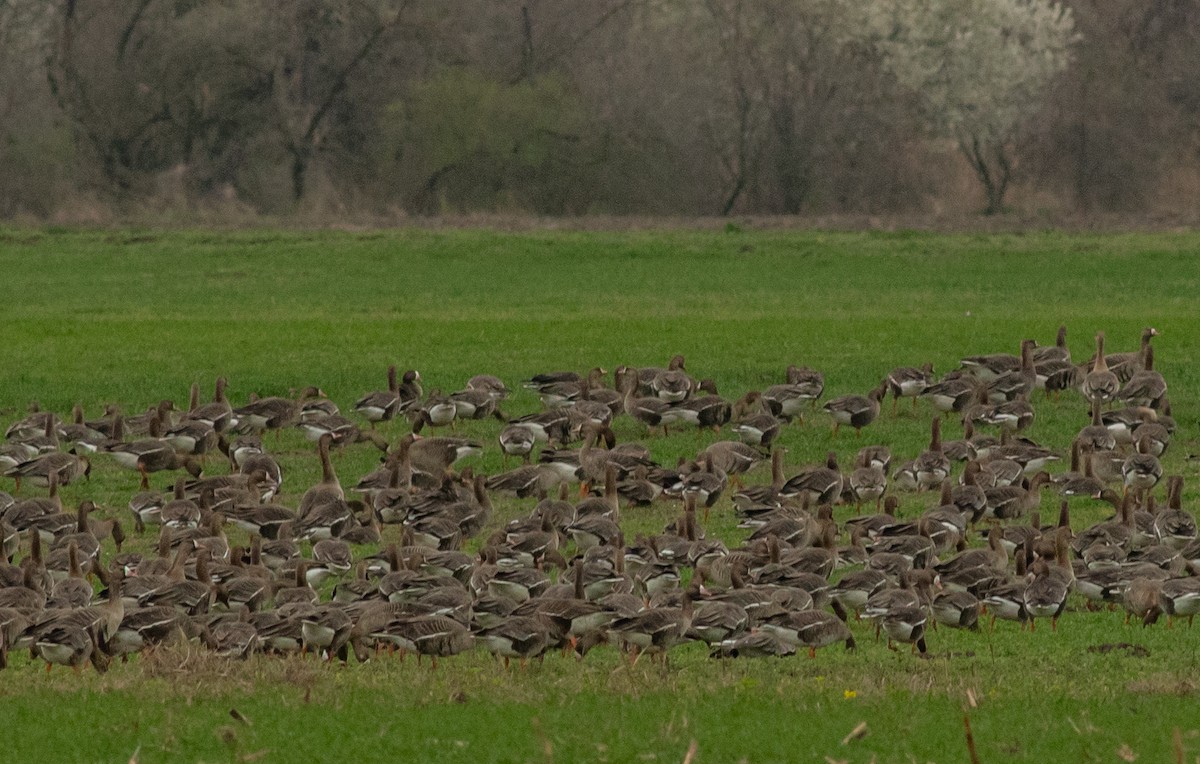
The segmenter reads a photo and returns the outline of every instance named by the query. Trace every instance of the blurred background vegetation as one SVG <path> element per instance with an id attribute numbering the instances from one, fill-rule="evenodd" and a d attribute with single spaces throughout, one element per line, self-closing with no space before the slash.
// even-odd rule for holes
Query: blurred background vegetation
<path id="1" fill-rule="evenodd" d="M 1200 2 L 1189 0 L 926 0 L 179 0 L 0 0 L 0 218 L 85 222 L 141 215 L 226 219 L 284 216 L 401 218 L 426 215 L 968 215 L 1013 210 L 1056 218 L 1117 215 L 1150 222 L 1200 219 Z"/>

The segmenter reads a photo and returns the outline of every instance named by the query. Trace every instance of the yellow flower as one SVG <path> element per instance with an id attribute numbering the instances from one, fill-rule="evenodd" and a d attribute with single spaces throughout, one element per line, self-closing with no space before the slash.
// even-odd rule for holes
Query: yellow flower
<path id="1" fill-rule="evenodd" d="M 844 695 L 844 699 L 853 699 L 857 697 L 857 692 L 853 690 L 844 690 L 843 697 Z"/>

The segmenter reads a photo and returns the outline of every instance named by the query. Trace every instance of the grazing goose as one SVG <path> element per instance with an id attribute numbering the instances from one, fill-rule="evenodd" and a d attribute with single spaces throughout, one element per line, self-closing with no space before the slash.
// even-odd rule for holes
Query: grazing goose
<path id="1" fill-rule="evenodd" d="M 359 399 L 354 405 L 354 410 L 368 420 L 373 429 L 378 422 L 391 420 L 403 410 L 396 367 L 393 365 L 388 367 L 387 374 L 388 385 L 387 390 L 368 393 Z M 405 373 L 405 381 L 419 386 L 420 374 L 414 370 Z"/>
<path id="2" fill-rule="evenodd" d="M 297 420 L 302 406 L 307 400 L 325 398 L 325 392 L 314 386 L 308 386 L 296 399 L 274 396 L 257 399 L 233 412 L 239 431 L 251 432 L 259 434 L 266 430 L 275 430 L 277 438 L 281 429 L 292 426 Z"/>
<path id="3" fill-rule="evenodd" d="M 497 399 L 489 390 L 479 390 L 468 389 L 453 393 L 448 397 L 455 409 L 455 419 L 462 420 L 479 420 L 489 418 L 493 418 L 505 423 L 507 419 L 497 406 Z"/>
<path id="4" fill-rule="evenodd" d="M 884 468 L 876 464 L 858 466 L 850 475 L 848 479 L 848 484 L 855 501 L 855 515 L 860 514 L 863 502 L 875 501 L 875 508 L 878 513 L 882 498 L 887 489 L 888 482 Z"/>
<path id="5" fill-rule="evenodd" d="M 947 626 L 974 631 L 978 631 L 978 620 L 980 613 L 980 603 L 976 596 L 968 592 L 947 590 L 938 593 L 933 599 L 930 610 L 936 622 Z"/>
<path id="6" fill-rule="evenodd" d="M 545 408 L 552 409 L 570 406 L 576 401 L 582 398 L 587 390 L 599 389 L 603 387 L 603 378 L 607 373 L 603 368 L 595 367 L 588 372 L 587 378 L 581 379 L 539 383 L 534 387 Z"/>
<path id="7" fill-rule="evenodd" d="M 845 425 L 853 427 L 861 437 L 861 429 L 873 422 L 880 412 L 880 403 L 887 390 L 886 381 L 866 396 L 852 395 L 841 396 L 826 403 L 823 408 L 830 414 L 834 422 L 833 437 L 836 437 L 839 427 Z"/>
<path id="8" fill-rule="evenodd" d="M 962 412 L 967 405 L 976 397 L 980 382 L 973 376 L 960 372 L 953 372 L 944 377 L 940 381 L 929 386 L 921 393 L 921 397 L 928 399 L 934 408 L 945 413 L 954 412 Z"/>
<path id="9" fill-rule="evenodd" d="M 486 392 L 498 402 L 506 399 L 510 392 L 503 381 L 499 378 L 495 376 L 487 374 L 480 374 L 472 377 L 466 382 L 466 390 L 482 391 Z"/>
<path id="10" fill-rule="evenodd" d="M 1090 401 L 1102 404 L 1113 400 L 1119 391 L 1120 387 L 1120 382 L 1117 375 L 1109 369 L 1104 352 L 1104 345 L 1105 339 L 1104 332 L 1099 332 L 1096 336 L 1097 351 L 1092 369 L 1084 378 L 1081 388 L 1082 395 Z"/>
<path id="11" fill-rule="evenodd" d="M 829 451 L 825 465 L 807 467 L 787 481 L 780 490 L 781 495 L 787 497 L 807 498 L 811 502 L 819 504 L 831 504 L 840 498 L 844 484 L 844 477 L 839 468 L 836 451 Z"/>
<path id="12" fill-rule="evenodd" d="M 731 417 L 731 403 L 715 393 L 716 388 L 711 380 L 703 380 L 695 389 L 711 393 L 704 396 L 693 395 L 686 400 L 673 405 L 671 411 L 678 420 L 694 425 L 701 429 L 711 428 L 716 434 L 724 424 L 728 423 Z"/>
<path id="13" fill-rule="evenodd" d="M 881 627 L 888 637 L 888 649 L 895 649 L 891 642 L 896 641 L 913 644 L 913 650 L 923 655 L 927 652 L 926 644 L 924 638 L 928 616 L 924 607 L 901 607 L 888 610 L 881 618 Z"/>
<path id="14" fill-rule="evenodd" d="M 916 410 L 917 398 L 922 395 L 933 383 L 933 363 L 926 363 L 921 368 L 907 367 L 901 367 L 894 369 L 887 375 L 886 380 L 889 389 L 893 396 L 893 415 L 897 412 L 898 401 L 902 397 L 912 398 L 912 410 Z"/>
<path id="15" fill-rule="evenodd" d="M 666 607 L 651 608 L 631 617 L 620 617 L 612 621 L 610 629 L 629 650 L 634 664 L 644 652 L 650 654 L 652 660 L 661 655 L 666 662 L 667 650 L 685 639 L 694 615 L 694 610 L 691 592 L 685 591 L 679 608 Z"/>
<path id="16" fill-rule="evenodd" d="M 636 397 L 638 373 L 636 369 L 622 367 L 617 371 L 621 372 L 617 381 L 619 390 L 623 390 L 625 395 L 623 405 L 626 414 L 645 425 L 648 431 L 656 427 L 662 426 L 664 437 L 669 435 L 668 426 L 679 419 L 670 403 L 657 397 Z"/>
<path id="17" fill-rule="evenodd" d="M 108 450 L 119 466 L 139 472 L 141 476 L 141 490 L 149 490 L 148 474 L 154 472 L 183 469 L 196 478 L 200 477 L 203 468 L 199 461 L 188 455 L 180 455 L 168 442 L 158 438 L 158 426 L 157 421 L 151 425 L 151 438 L 125 443 L 116 443 L 109 446 Z"/>
<path id="18" fill-rule="evenodd" d="M 1160 607 L 1162 611 L 1168 615 L 1168 628 L 1172 627 L 1172 622 L 1175 617 L 1187 617 L 1190 629 L 1194 618 L 1200 611 L 1200 576 L 1196 575 L 1193 567 L 1193 575 L 1185 578 L 1178 578 L 1162 581 L 1159 586 Z"/>
<path id="19" fill-rule="evenodd" d="M 784 613 L 770 618 L 759 626 L 759 630 L 773 635 L 783 642 L 796 648 L 806 648 L 810 658 L 814 658 L 817 649 L 839 642 L 844 642 L 847 651 L 855 650 L 856 646 L 855 639 L 846 624 L 834 615 L 818 610 L 804 610 Z"/>
<path id="20" fill-rule="evenodd" d="M 816 388 L 811 384 L 804 382 L 771 385 L 761 393 L 761 400 L 767 411 L 771 415 L 789 422 L 797 418 L 803 424 L 803 411 L 817 399 L 824 387 Z"/>
<path id="21" fill-rule="evenodd" d="M 963 369 L 971 373 L 984 382 L 989 382 L 1006 373 L 1020 370 L 1021 360 L 1018 356 L 1006 353 L 972 356 L 962 359 L 961 364 Z"/>
<path id="22" fill-rule="evenodd" d="M 20 490 L 21 482 L 28 482 L 34 485 L 49 487 L 51 479 L 61 486 L 68 485 L 81 477 L 90 479 L 91 467 L 90 461 L 85 457 L 67 453 L 53 452 L 17 464 L 4 471 L 5 476 L 14 478 L 17 490 Z"/>

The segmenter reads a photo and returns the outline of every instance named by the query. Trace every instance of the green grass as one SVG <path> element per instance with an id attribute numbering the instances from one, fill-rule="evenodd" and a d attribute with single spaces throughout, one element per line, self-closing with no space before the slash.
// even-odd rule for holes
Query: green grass
<path id="1" fill-rule="evenodd" d="M 826 372 L 827 396 L 868 391 L 891 367 L 931 361 L 943 372 L 968 353 L 1015 351 L 1023 336 L 1049 342 L 1062 321 L 1077 359 L 1090 354 L 1092 333 L 1104 328 L 1112 350 L 1132 349 L 1142 325 L 1158 327 L 1156 363 L 1168 380 L 1180 429 L 1164 466 L 1189 477 L 1187 507 L 1198 502 L 1197 433 L 1200 345 L 1194 297 L 1200 293 L 1200 235 L 941 235 L 917 233 L 497 233 L 473 231 L 290 232 L 0 230 L 0 316 L 6 353 L 0 368 L 0 422 L 12 421 L 33 400 L 64 413 L 78 400 L 95 416 L 107 401 L 138 411 L 166 396 L 184 404 L 190 383 L 228 375 L 234 402 L 317 383 L 346 409 L 362 393 L 382 386 L 388 363 L 421 370 L 427 388 L 458 389 L 472 373 L 496 373 L 511 384 L 542 370 L 662 363 L 683 352 L 693 375 L 712 378 L 728 397 L 781 380 L 787 363 L 807 363 Z M 965 761 L 962 713 L 967 703 L 982 760 L 1112 761 L 1125 744 L 1145 762 L 1173 759 L 1172 731 L 1179 727 L 1188 762 L 1200 754 L 1196 631 L 1125 627 L 1120 613 L 1070 612 L 1056 632 L 1021 633 L 1010 623 L 982 635 L 939 631 L 929 637 L 932 660 L 890 653 L 858 625 L 859 651 L 826 650 L 811 660 L 714 662 L 696 645 L 673 651 L 671 667 L 623 667 L 613 650 L 596 650 L 582 663 L 554 656 L 522 673 L 506 674 L 479 652 L 447 660 L 434 672 L 411 661 L 328 668 L 297 660 L 261 659 L 233 666 L 197 653 L 161 655 L 115 666 L 106 676 L 45 673 L 21 657 L 0 678 L 0 721 L 16 760 L 111 760 L 138 752 L 141 760 L 281 760 L 303 749 L 312 759 L 335 757 L 341 745 L 367 759 L 620 761 L 681 760 L 694 739 L 700 760 Z M 835 449 L 846 463 L 862 443 L 887 443 L 899 459 L 916 454 L 928 439 L 929 408 L 885 414 L 863 436 L 832 439 L 821 413 L 782 434 L 790 471 Z M 67 487 L 66 500 L 93 497 L 122 519 L 138 478 L 98 456 L 92 482 Z M 1062 449 L 1087 421 L 1078 397 L 1037 403 L 1031 436 Z M 318 473 L 310 444 L 289 431 L 277 446 L 287 475 L 283 500 L 292 504 Z M 656 458 L 670 464 L 715 438 L 685 433 L 649 441 Z M 343 482 L 352 482 L 378 459 L 367 447 L 355 447 L 334 457 Z M 678 506 L 626 512 L 629 531 L 658 531 Z M 735 544 L 741 537 L 724 502 L 714 513 L 708 532 Z M 1072 510 L 1076 529 L 1107 515 L 1106 506 L 1081 504 Z M 1148 656 L 1087 651 L 1107 642 L 1142 645 Z M 493 445 L 499 423 L 477 421 L 462 429 Z M 504 406 L 513 415 L 537 409 L 536 397 L 522 391 Z M 494 523 L 528 511 L 530 502 L 504 501 Z M 494 447 L 473 465 L 490 473 L 501 469 Z M 843 746 L 842 738 L 865 719 L 869 734 Z M 903 513 L 921 512 L 928 498 L 906 496 Z M 620 421 L 619 439 L 643 438 L 639 427 Z M 230 718 L 234 707 L 251 723 Z"/>

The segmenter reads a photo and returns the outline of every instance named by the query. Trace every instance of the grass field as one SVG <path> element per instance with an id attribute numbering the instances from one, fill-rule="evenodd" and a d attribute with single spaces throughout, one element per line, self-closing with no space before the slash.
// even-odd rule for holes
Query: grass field
<path id="1" fill-rule="evenodd" d="M 1 422 L 13 421 L 32 401 L 65 414 L 78 401 L 94 416 L 110 401 L 137 412 L 165 397 L 185 405 L 189 384 L 228 375 L 233 403 L 317 383 L 345 410 L 362 392 L 382 388 L 388 363 L 421 370 L 426 389 L 458 390 L 472 373 L 495 373 L 511 385 L 541 370 L 662 364 L 682 352 L 693 375 L 712 378 L 727 398 L 780 381 L 788 363 L 806 363 L 826 372 L 826 397 L 869 390 L 891 367 L 932 362 L 940 373 L 972 353 L 1015 352 L 1024 336 L 1049 344 L 1063 322 L 1076 360 L 1090 356 L 1094 331 L 1107 330 L 1111 350 L 1133 350 L 1143 325 L 1158 328 L 1156 367 L 1167 377 L 1179 429 L 1163 467 L 1188 477 L 1187 508 L 1200 504 L 1197 415 L 1200 410 L 1200 234 L 1139 235 L 703 232 L 501 234 L 480 231 L 240 232 L 0 229 Z M 889 651 L 856 624 L 857 652 L 827 649 L 814 660 L 712 661 L 700 644 L 674 650 L 669 670 L 644 661 L 631 668 L 611 648 L 594 651 L 581 663 L 554 655 L 522 672 L 506 673 L 481 651 L 448 659 L 435 672 L 410 660 L 327 667 L 311 661 L 262 658 L 231 665 L 198 651 L 161 653 L 80 677 L 19 658 L 0 677 L 0 722 L 11 761 L 192 760 L 379 759 L 450 761 L 676 761 L 696 742 L 694 761 L 965 761 L 963 714 L 969 714 L 982 761 L 1200 761 L 1200 630 L 1123 626 L 1123 614 L 1071 611 L 1053 632 L 1000 623 L 994 633 L 933 632 L 928 660 Z M 859 441 L 849 431 L 833 441 L 822 413 L 782 433 L 790 472 L 835 448 L 845 463 L 866 442 L 887 443 L 900 460 L 915 456 L 928 441 L 929 406 L 890 414 L 890 403 Z M 92 481 L 67 487 L 65 501 L 91 497 L 121 519 L 138 478 L 98 455 Z M 1042 402 L 1029 435 L 1062 450 L 1088 418 L 1078 395 Z M 283 501 L 290 505 L 320 474 L 312 448 L 298 432 L 287 432 L 277 446 L 286 474 Z M 658 461 L 670 464 L 716 438 L 689 432 L 648 441 Z M 334 456 L 344 484 L 373 468 L 379 452 L 360 445 Z M 628 533 L 658 531 L 680 508 L 668 505 L 623 514 Z M 732 545 L 744 538 L 723 499 L 707 530 Z M 1108 505 L 1080 503 L 1072 509 L 1077 530 L 1109 514 Z M 493 446 L 500 423 L 480 421 L 459 428 Z M 537 397 L 522 391 L 503 406 L 511 416 L 537 410 Z M 504 501 L 494 524 L 528 512 L 533 502 Z M 473 466 L 499 472 L 500 454 L 494 446 Z M 929 497 L 904 496 L 901 514 L 917 515 Z M 642 438 L 642 429 L 622 419 L 618 439 Z M 1043 515 L 1055 512 L 1057 497 L 1045 493 Z M 394 440 L 404 429 L 392 422 L 382 431 Z M 866 736 L 842 742 L 864 720 Z M 150 535 L 131 544 L 149 550 Z"/>

